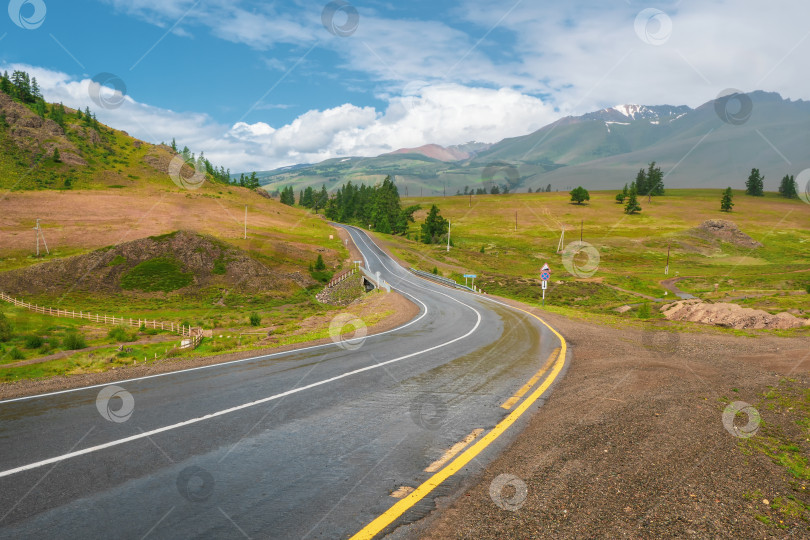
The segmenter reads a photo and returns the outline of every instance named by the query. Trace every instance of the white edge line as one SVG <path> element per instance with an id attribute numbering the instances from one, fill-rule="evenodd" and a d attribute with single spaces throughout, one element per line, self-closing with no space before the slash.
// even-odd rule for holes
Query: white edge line
<path id="1" fill-rule="evenodd" d="M 181 422 L 144 432 L 77 451 L 68 453 L 0 472 L 0 478 L 6 477 L 22 472 L 65 460 L 152 436 L 157 434 L 193 424 L 265 403 L 358 374 L 435 350 L 444 347 L 468 337 L 474 333 L 480 325 L 482 319 L 480 311 L 444 293 L 433 291 L 453 300 L 470 309 L 476 314 L 477 319 L 476 323 L 466 334 L 432 347 L 393 359 L 347 372 L 340 375 L 286 391 L 278 394 Z M 390 272 L 388 268 L 376 254 L 374 254 L 383 266 Z M 420 319 L 416 319 L 407 324 L 412 324 Z M 426 288 L 411 283 L 420 288 Z M 96 387 L 105 385 L 93 385 Z"/>
<path id="2" fill-rule="evenodd" d="M 336 343 L 327 343 L 318 345 L 304 347 L 287 351 L 283 351 L 269 354 L 191 368 L 145 376 L 109 382 L 40 394 L 9 399 L 0 401 L 0 405 L 8 403 L 57 395 L 113 385 L 123 384 L 160 377 L 168 376 L 200 370 L 221 367 L 239 363 L 257 360 L 263 360 L 282 355 L 291 354 L 331 346 L 340 346 Z M 423 306 L 424 312 L 418 317 L 400 326 L 390 330 L 373 334 L 363 338 L 353 338 L 346 340 L 349 344 L 355 339 L 362 339 L 366 340 L 391 333 L 399 331 L 419 321 L 427 315 L 429 310 L 425 304 L 413 296 L 392 286 L 399 293 L 409 297 Z"/>

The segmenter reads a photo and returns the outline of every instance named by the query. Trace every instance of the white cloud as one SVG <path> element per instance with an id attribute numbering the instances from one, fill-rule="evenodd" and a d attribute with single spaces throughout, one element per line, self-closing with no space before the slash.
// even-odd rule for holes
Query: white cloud
<path id="1" fill-rule="evenodd" d="M 262 169 L 347 155 L 371 155 L 427 143 L 454 144 L 474 140 L 490 142 L 531 132 L 565 114 L 578 114 L 621 103 L 700 105 L 727 88 L 772 90 L 794 99 L 810 99 L 810 74 L 804 64 L 810 50 L 806 22 L 810 17 L 810 4 L 784 1 L 769 4 L 751 0 L 684 1 L 659 4 L 672 18 L 672 37 L 660 47 L 646 44 L 635 34 L 634 16 L 650 4 L 636 1 L 608 6 L 602 2 L 581 0 L 569 3 L 523 2 L 515 6 L 483 0 L 463 0 L 447 20 L 389 19 L 363 7 L 358 31 L 347 39 L 330 36 L 320 24 L 320 5 L 298 3 L 260 4 L 247 10 L 228 0 L 209 0 L 196 6 L 193 0 L 106 0 L 121 10 L 167 28 L 185 15 L 177 31 L 188 32 L 191 26 L 203 27 L 217 37 L 264 51 L 280 43 L 331 48 L 341 60 L 325 74 L 353 89 L 372 90 L 386 103 L 383 109 L 346 104 L 324 110 L 308 110 L 286 125 L 274 126 L 264 122 L 221 125 L 205 114 L 170 112 L 129 99 L 120 109 L 102 110 L 89 99 L 86 80 L 79 82 L 64 74 L 33 68 L 48 99 L 83 107 L 88 104 L 103 121 L 152 142 L 176 140 L 234 170 Z M 266 67 L 283 72 L 294 64 L 289 58 L 265 58 Z M 262 104 L 258 110 L 284 105 Z M 347 67 L 353 76 L 341 77 Z M 404 87 L 413 95 L 402 96 Z"/>
<path id="2" fill-rule="evenodd" d="M 287 125 L 274 129 L 264 123 L 235 125 L 229 134 L 232 139 L 255 145 L 259 153 L 275 161 L 277 166 L 306 162 L 315 162 L 334 157 L 358 155 L 372 156 L 402 148 L 420 146 L 428 142 L 446 145 L 467 141 L 496 142 L 508 136 L 529 133 L 552 121 L 557 115 L 551 108 L 540 100 L 509 89 L 494 90 L 447 84 L 423 87 L 418 95 L 391 97 L 386 111 L 347 104 L 322 111 L 309 111 Z"/>
<path id="3" fill-rule="evenodd" d="M 288 124 L 276 128 L 264 122 L 250 124 L 241 122 L 229 127 L 219 124 L 206 114 L 176 112 L 140 103 L 127 95 L 119 108 L 107 109 L 98 105 L 90 96 L 90 79 L 75 80 L 66 74 L 27 65 L 0 66 L 6 70 L 22 69 L 36 77 L 47 100 L 82 109 L 89 106 L 102 122 L 152 143 L 169 142 L 173 138 L 197 152 L 202 151 L 215 165 L 223 165 L 233 171 L 262 170 L 304 162 L 314 162 L 334 157 L 356 155 L 372 156 L 405 147 L 419 146 L 428 142 L 448 145 L 472 140 L 495 142 L 505 137 L 528 133 L 555 119 L 556 113 L 539 99 L 508 89 L 497 90 L 466 87 L 454 84 L 427 86 L 415 90 L 411 95 L 390 97 L 386 111 L 346 104 L 325 110 L 310 110 Z"/>

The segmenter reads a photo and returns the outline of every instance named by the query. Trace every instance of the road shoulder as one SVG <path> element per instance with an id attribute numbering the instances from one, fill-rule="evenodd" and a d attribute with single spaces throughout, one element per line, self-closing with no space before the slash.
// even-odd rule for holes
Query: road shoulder
<path id="1" fill-rule="evenodd" d="M 695 334 L 658 335 L 661 329 L 618 329 L 569 319 L 499 297 L 503 301 L 538 314 L 565 337 L 572 349 L 569 371 L 523 431 L 501 455 L 493 461 L 467 491 L 455 500 L 438 500 L 438 511 L 394 534 L 432 538 L 609 537 L 701 538 L 728 537 L 784 537 L 793 529 L 806 536 L 808 524 L 772 507 L 809 488 L 764 454 L 746 448 L 746 442 L 730 434 L 723 425 L 723 410 L 733 400 L 761 405 L 763 392 L 784 383 L 806 389 L 810 382 L 810 340 L 803 338 L 756 337 Z M 526 484 L 526 496 L 511 511 L 498 506 L 492 494 L 495 479 L 506 473 Z M 760 406 L 764 425 L 777 425 L 779 421 L 765 405 Z M 501 497 L 515 497 L 515 489 L 507 487 Z"/>

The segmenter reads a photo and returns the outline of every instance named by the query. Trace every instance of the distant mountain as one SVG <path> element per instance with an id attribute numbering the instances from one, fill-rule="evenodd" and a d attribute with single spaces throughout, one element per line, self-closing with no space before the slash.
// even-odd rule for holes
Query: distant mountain
<path id="1" fill-rule="evenodd" d="M 579 185 L 592 189 L 617 189 L 632 180 L 639 169 L 654 160 L 662 167 L 667 187 L 742 187 L 752 167 L 758 167 L 766 177 L 766 190 L 775 191 L 784 174 L 797 174 L 810 166 L 810 102 L 784 100 L 779 94 L 757 91 L 708 102 L 694 109 L 687 106 L 620 105 L 574 117 L 565 117 L 528 135 L 505 139 L 496 144 L 473 151 L 428 145 L 415 149 L 406 149 L 374 158 L 343 158 L 296 169 L 270 171 L 258 174 L 269 190 L 288 184 L 337 186 L 344 181 L 375 182 L 390 173 L 405 192 L 428 194 L 454 193 L 458 190 L 496 183 L 507 184 L 519 191 L 552 185 L 553 189 L 568 190 Z"/>
<path id="2" fill-rule="evenodd" d="M 445 147 L 435 144 L 429 144 L 414 148 L 406 148 L 397 150 L 383 155 L 410 154 L 417 154 L 444 162 L 451 162 L 467 160 L 492 146 L 491 144 L 483 143 L 470 142 L 463 145 L 457 145 Z"/>

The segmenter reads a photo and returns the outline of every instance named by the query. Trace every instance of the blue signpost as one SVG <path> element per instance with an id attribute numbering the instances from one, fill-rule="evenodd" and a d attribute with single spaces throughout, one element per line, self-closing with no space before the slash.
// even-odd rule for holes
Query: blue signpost
<path id="1" fill-rule="evenodd" d="M 468 278 L 472 278 L 472 284 L 469 286 L 474 289 L 474 279 L 478 276 L 474 274 L 464 274 L 465 282 L 465 286 L 467 286 L 467 280 Z"/>
<path id="2" fill-rule="evenodd" d="M 547 288 L 547 283 L 550 278 L 551 272 L 548 264 L 544 264 L 541 270 L 541 275 L 543 296 L 542 305 L 544 308 L 545 296 L 545 292 Z"/>

